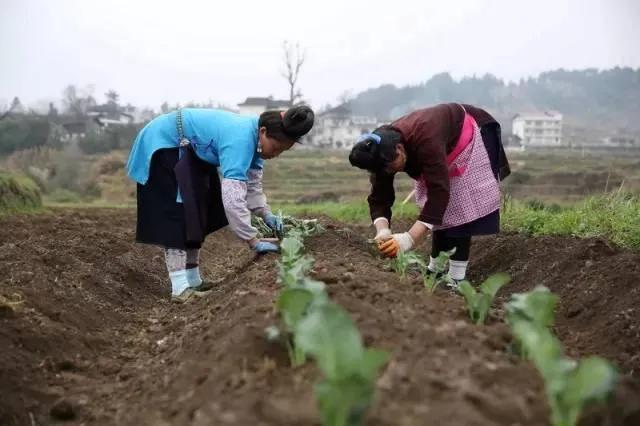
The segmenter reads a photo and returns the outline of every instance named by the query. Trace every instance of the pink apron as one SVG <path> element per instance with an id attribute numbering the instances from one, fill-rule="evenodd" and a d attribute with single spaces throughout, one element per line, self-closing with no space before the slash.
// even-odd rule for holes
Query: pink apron
<path id="1" fill-rule="evenodd" d="M 448 205 L 445 212 L 442 225 L 433 226 L 434 230 L 450 228 L 468 223 L 492 213 L 500 208 L 500 191 L 498 182 L 493 174 L 489 157 L 482 139 L 480 129 L 474 119 L 465 110 L 465 115 L 461 135 L 455 148 L 447 157 L 450 181 L 450 196 Z M 415 181 L 415 198 L 417 206 L 422 209 L 428 198 L 426 182 L 423 176 Z"/>

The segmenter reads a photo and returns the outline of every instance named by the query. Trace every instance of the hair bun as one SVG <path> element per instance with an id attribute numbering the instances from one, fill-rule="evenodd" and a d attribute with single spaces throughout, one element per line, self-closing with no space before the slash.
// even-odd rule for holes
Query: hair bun
<path id="1" fill-rule="evenodd" d="M 301 106 L 296 106 L 289 109 L 285 112 L 283 119 L 283 128 L 285 133 L 292 138 L 297 139 L 303 136 L 309 132 L 313 126 L 314 122 L 314 112 L 310 107 L 303 105 Z"/>
<path id="2" fill-rule="evenodd" d="M 375 171 L 381 168 L 382 164 L 379 154 L 379 147 L 375 143 L 371 143 L 371 141 L 362 141 L 355 144 L 351 151 L 349 158 L 351 165 L 366 170 Z"/>

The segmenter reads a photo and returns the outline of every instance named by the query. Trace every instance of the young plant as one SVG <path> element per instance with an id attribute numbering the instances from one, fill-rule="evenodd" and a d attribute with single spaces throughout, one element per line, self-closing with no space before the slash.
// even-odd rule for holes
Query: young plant
<path id="1" fill-rule="evenodd" d="M 554 322 L 554 317 L 555 307 L 558 301 L 558 297 L 554 294 L 550 292 L 548 288 L 543 286 L 538 286 L 533 290 L 526 293 L 513 294 L 510 301 L 506 306 L 509 320 L 510 322 L 521 319 L 531 322 L 536 326 L 548 328 L 552 326 Z"/>
<path id="2" fill-rule="evenodd" d="M 417 253 L 412 251 L 406 252 L 399 252 L 396 257 L 392 259 L 391 263 L 393 270 L 399 274 L 401 278 L 404 278 L 411 267 L 415 267 L 422 272 L 426 269 L 426 264 L 423 258 Z"/>
<path id="3" fill-rule="evenodd" d="M 314 358 L 323 374 L 323 381 L 316 385 L 315 392 L 325 426 L 357 426 L 363 424 L 366 411 L 373 398 L 376 378 L 381 367 L 386 363 L 388 356 L 386 352 L 365 348 L 357 328 L 344 310 L 336 304 L 330 302 L 316 307 L 300 321 L 295 337 L 297 346 Z"/>
<path id="4" fill-rule="evenodd" d="M 577 362 L 564 356 L 561 343 L 552 333 L 549 327 L 553 324 L 553 313 L 557 298 L 544 287 L 537 287 L 533 292 L 514 295 L 507 305 L 508 321 L 515 338 L 538 370 L 545 383 L 545 390 L 551 411 L 551 422 L 553 426 L 576 426 L 584 407 L 590 403 L 605 400 L 615 388 L 617 373 L 611 364 L 599 357 L 588 357 Z"/>
<path id="5" fill-rule="evenodd" d="M 459 284 L 458 290 L 464 297 L 469 315 L 471 319 L 475 324 L 479 325 L 484 323 L 489 312 L 495 296 L 500 288 L 509 283 L 510 279 L 509 275 L 505 273 L 500 273 L 489 276 L 480 286 L 478 291 L 468 281 L 464 281 Z"/>
<path id="6" fill-rule="evenodd" d="M 278 217 L 282 220 L 284 233 L 278 234 L 267 225 L 262 218 L 256 216 L 252 217 L 252 224 L 258 231 L 261 238 L 276 238 L 281 239 L 294 233 L 303 238 L 310 236 L 316 235 L 324 231 L 324 228 L 319 223 L 317 219 L 299 219 L 292 216 L 282 214 L 282 212 L 278 212 Z"/>
<path id="7" fill-rule="evenodd" d="M 282 258 L 278 263 L 278 280 L 283 286 L 276 303 L 276 308 L 282 319 L 286 332 L 282 334 L 277 327 L 271 327 L 266 330 L 268 338 L 272 340 L 283 340 L 287 348 L 292 365 L 297 366 L 305 363 L 305 355 L 295 344 L 293 337 L 298 323 L 307 313 L 311 306 L 315 303 L 324 303 L 328 300 L 324 283 L 311 279 L 306 276 L 313 266 L 313 258 L 304 254 L 304 247 L 302 238 L 297 231 L 292 231 L 281 243 Z"/>
<path id="8" fill-rule="evenodd" d="M 446 269 L 451 256 L 456 252 L 454 247 L 451 251 L 441 251 L 435 260 L 434 268 L 433 272 L 427 268 L 424 269 L 423 274 L 424 287 L 432 294 L 442 281 L 451 287 L 455 288 L 455 281 L 446 274 Z"/>
<path id="9" fill-rule="evenodd" d="M 284 232 L 287 236 L 290 232 L 295 231 L 297 232 L 304 238 L 318 234 L 324 232 L 324 227 L 319 223 L 317 219 L 299 219 L 292 216 L 281 216 L 284 226 Z"/>
<path id="10" fill-rule="evenodd" d="M 554 317 L 555 307 L 558 301 L 558 297 L 554 294 L 550 292 L 548 288 L 543 286 L 537 286 L 535 289 L 526 293 L 513 294 L 509 303 L 506 304 L 507 320 L 509 324 L 513 324 L 519 320 L 527 321 L 532 323 L 538 327 L 547 328 L 552 326 L 554 322 Z M 516 338 L 512 346 L 514 352 L 525 358 L 527 357 L 526 351 L 520 341 Z"/>
<path id="11" fill-rule="evenodd" d="M 311 291 L 301 288 L 286 288 L 280 294 L 276 303 L 276 307 L 288 331 L 287 337 L 285 335 L 286 344 L 291 362 L 294 367 L 305 363 L 305 357 L 304 353 L 293 341 L 291 337 L 301 319 L 303 318 L 312 302 L 315 295 Z"/>

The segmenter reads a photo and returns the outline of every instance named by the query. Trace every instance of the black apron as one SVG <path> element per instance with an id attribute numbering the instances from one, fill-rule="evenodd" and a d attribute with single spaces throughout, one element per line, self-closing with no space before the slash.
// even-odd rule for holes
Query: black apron
<path id="1" fill-rule="evenodd" d="M 223 205 L 220 179 L 217 172 L 217 168 L 199 158 L 195 152 L 192 145 L 180 146 L 181 155 L 174 168 L 175 175 L 180 192 L 184 209 L 186 246 L 201 244 L 207 235 L 220 229 L 228 224 Z"/>

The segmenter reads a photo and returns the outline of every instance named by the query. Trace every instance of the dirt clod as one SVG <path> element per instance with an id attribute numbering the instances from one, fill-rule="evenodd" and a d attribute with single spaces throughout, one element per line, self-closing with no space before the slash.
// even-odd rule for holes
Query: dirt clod
<path id="1" fill-rule="evenodd" d="M 50 414 L 52 418 L 63 421 L 73 420 L 76 416 L 74 405 L 68 400 L 64 398 L 61 398 L 53 404 L 50 410 Z"/>

